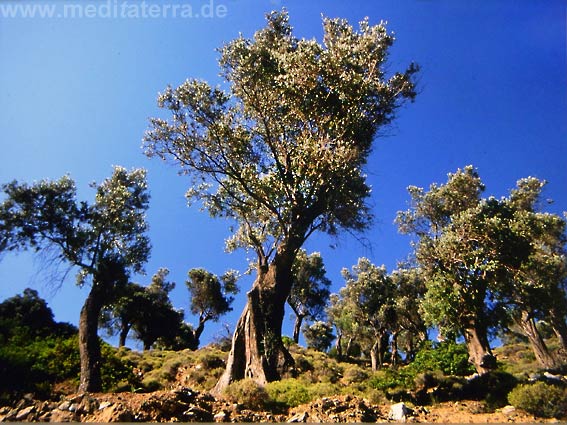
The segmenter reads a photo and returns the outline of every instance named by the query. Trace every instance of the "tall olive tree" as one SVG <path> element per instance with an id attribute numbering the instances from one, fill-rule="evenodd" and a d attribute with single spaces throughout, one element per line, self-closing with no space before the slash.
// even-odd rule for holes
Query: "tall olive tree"
<path id="1" fill-rule="evenodd" d="M 153 118 L 145 139 L 146 154 L 174 162 L 192 179 L 187 196 L 191 199 L 200 200 L 212 216 L 233 219 L 236 229 L 226 243 L 230 249 L 242 247 L 252 250 L 256 256 L 256 280 L 248 294 L 248 302 L 236 327 L 226 370 L 215 390 L 219 391 L 232 381 L 250 377 L 260 384 L 279 379 L 294 361 L 280 340 L 286 300 L 291 290 L 291 271 L 297 252 L 309 236 L 318 230 L 334 234 L 343 229 L 360 232 L 369 226 L 371 216 L 366 202 L 371 192 L 363 172 L 377 131 L 392 121 L 396 110 L 404 99 L 413 99 L 415 95 L 413 77 L 417 69 L 413 64 L 405 72 L 386 75 L 385 64 L 389 48 L 395 40 L 382 24 L 372 27 L 365 19 L 357 31 L 342 19 L 324 19 L 324 43 L 295 37 L 285 12 L 268 14 L 266 27 L 258 31 L 251 40 L 240 36 L 220 49 L 221 75 L 230 87 L 229 92 L 199 80 L 189 80 L 175 88 L 168 88 L 158 97 L 159 106 L 170 111 L 171 119 Z"/>
<path id="2" fill-rule="evenodd" d="M 296 317 L 294 325 L 293 336 L 295 343 L 298 343 L 300 330 L 304 319 L 321 320 L 330 295 L 329 289 L 331 282 L 326 276 L 326 272 L 322 257 L 318 252 L 307 255 L 306 251 L 302 249 L 297 254 L 292 270 L 292 288 L 287 301 L 289 306 L 291 307 Z"/>
<path id="3" fill-rule="evenodd" d="M 147 227 L 145 215 L 149 199 L 146 182 L 146 172 L 140 169 L 129 171 L 120 167 L 115 167 L 112 175 L 96 187 L 95 201 L 91 204 L 77 201 L 75 183 L 67 176 L 55 181 L 42 181 L 29 185 L 15 181 L 1 186 L 6 198 L 0 205 L 0 249 L 10 251 L 30 249 L 48 254 L 72 267 L 78 268 L 77 281 L 79 285 L 90 285 L 90 290 L 81 310 L 79 324 L 79 342 L 81 365 L 80 391 L 100 391 L 102 387 L 100 371 L 101 362 L 100 343 L 97 335 L 99 316 L 102 308 L 113 296 L 117 286 L 127 284 L 129 272 L 141 272 L 150 252 L 150 244 L 146 234 Z"/>

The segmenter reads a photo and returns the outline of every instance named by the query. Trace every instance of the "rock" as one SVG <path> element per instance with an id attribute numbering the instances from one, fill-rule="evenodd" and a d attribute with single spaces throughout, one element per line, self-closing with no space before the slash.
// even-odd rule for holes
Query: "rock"
<path id="1" fill-rule="evenodd" d="M 49 420 L 51 422 L 74 422 L 78 419 L 74 413 L 67 410 L 63 411 L 63 410 L 56 409 L 51 412 L 51 414 Z"/>
<path id="2" fill-rule="evenodd" d="M 408 417 L 413 414 L 413 410 L 409 408 L 402 402 L 392 405 L 390 408 L 390 413 L 389 411 L 388 419 L 397 421 L 402 422 L 406 422 Z"/>
<path id="3" fill-rule="evenodd" d="M 507 405 L 501 409 L 501 412 L 505 415 L 511 415 L 516 413 L 516 409 L 515 407 L 511 405 Z"/>
<path id="4" fill-rule="evenodd" d="M 98 410 L 103 410 L 113 405 L 111 404 L 113 403 L 106 401 L 99 404 Z"/>
<path id="5" fill-rule="evenodd" d="M 29 415 L 35 412 L 36 411 L 35 406 L 32 405 L 18 411 L 18 412 L 15 417 L 16 421 L 22 421 L 27 419 Z"/>
<path id="6" fill-rule="evenodd" d="M 62 411 L 68 411 L 71 405 L 71 403 L 69 401 L 65 400 L 58 406 L 58 409 Z"/>
<path id="7" fill-rule="evenodd" d="M 192 406 L 183 413 L 183 417 L 185 421 L 196 422 L 213 422 L 214 417 L 213 417 L 212 413 L 206 410 L 200 408 L 196 406 Z"/>
<path id="8" fill-rule="evenodd" d="M 546 379 L 554 381 L 559 382 L 563 381 L 563 376 L 553 374 L 547 371 L 546 370 L 543 374 L 543 375 Z"/>
<path id="9" fill-rule="evenodd" d="M 229 413 L 225 411 L 221 411 L 213 416 L 214 420 L 214 422 L 220 423 L 229 421 L 230 415 Z"/>
<path id="10" fill-rule="evenodd" d="M 126 408 L 122 404 L 118 404 L 107 408 L 101 411 L 97 412 L 94 419 L 95 422 L 131 422 L 134 420 L 134 415 Z"/>
<path id="11" fill-rule="evenodd" d="M 293 416 L 286 422 L 291 423 L 307 422 L 308 417 L 309 419 L 309 414 L 306 412 L 302 412 L 304 413 L 299 413 Z"/>

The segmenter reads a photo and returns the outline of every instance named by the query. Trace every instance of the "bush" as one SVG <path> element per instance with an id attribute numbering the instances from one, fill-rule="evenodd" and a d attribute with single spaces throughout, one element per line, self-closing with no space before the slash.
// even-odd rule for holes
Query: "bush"
<path id="1" fill-rule="evenodd" d="M 415 360 L 411 363 L 410 367 L 417 373 L 438 370 L 442 371 L 444 375 L 466 376 L 475 373 L 473 365 L 468 360 L 469 356 L 465 345 L 456 343 L 451 341 L 447 341 L 436 345 L 429 341 L 425 345 L 416 355 Z"/>
<path id="2" fill-rule="evenodd" d="M 508 397 L 509 403 L 539 417 L 549 418 L 553 417 L 560 418 L 567 416 L 567 390 L 562 387 L 541 382 L 537 382 L 532 384 L 519 385 L 509 393 Z"/>
<path id="3" fill-rule="evenodd" d="M 270 399 L 276 403 L 283 404 L 288 407 L 295 407 L 301 404 L 308 403 L 312 398 L 309 390 L 303 383 L 294 378 L 284 379 L 285 380 L 271 382 L 266 385 L 266 390 Z"/>
<path id="4" fill-rule="evenodd" d="M 265 389 L 260 386 L 252 380 L 247 378 L 247 379 L 240 380 L 232 383 L 225 388 L 223 392 L 223 395 L 229 402 L 241 404 L 250 409 L 255 410 L 260 410 L 264 408 L 269 399 L 269 397 Z"/>

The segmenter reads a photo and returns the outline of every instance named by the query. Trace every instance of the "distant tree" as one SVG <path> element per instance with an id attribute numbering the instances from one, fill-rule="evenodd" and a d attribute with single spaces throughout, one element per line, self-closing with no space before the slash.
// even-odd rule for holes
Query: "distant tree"
<path id="1" fill-rule="evenodd" d="M 408 188 L 412 201 L 410 210 L 398 213 L 397 221 L 401 232 L 416 235 L 415 254 L 423 275 L 427 289 L 422 305 L 426 323 L 439 326 L 442 334 L 460 333 L 464 336 L 471 360 L 479 374 L 486 373 L 496 366 L 495 358 L 492 353 L 488 338 L 488 329 L 497 324 L 496 310 L 486 300 L 489 294 L 489 287 L 495 275 L 494 262 L 490 260 L 490 247 L 478 239 L 477 227 L 486 220 L 491 213 L 481 204 L 481 197 L 484 187 L 475 169 L 471 165 L 453 174 L 449 174 L 447 183 L 443 185 L 432 184 L 427 193 L 424 189 L 412 186 Z"/>
<path id="2" fill-rule="evenodd" d="M 139 310 L 133 321 L 132 328 L 135 332 L 136 338 L 142 341 L 144 350 L 149 350 L 154 343 L 159 339 L 170 340 L 175 339 L 183 330 L 183 311 L 179 311 L 174 308 L 169 297 L 169 293 L 174 289 L 176 283 L 167 281 L 166 278 L 169 273 L 169 269 L 161 268 L 152 278 L 151 284 L 145 289 L 139 301 Z"/>
<path id="3" fill-rule="evenodd" d="M 100 325 L 108 331 L 109 335 L 115 335 L 118 331 L 119 339 L 119 347 L 125 346 L 127 337 L 139 313 L 142 306 L 145 293 L 145 288 L 137 283 L 129 282 L 118 289 L 114 300 L 105 306 L 101 312 Z"/>
<path id="4" fill-rule="evenodd" d="M 220 393 L 230 382 L 250 376 L 261 385 L 277 379 L 293 365 L 293 359 L 282 343 L 281 332 L 286 302 L 292 288 L 291 274 L 296 254 L 308 237 L 318 230 L 334 234 L 340 230 L 361 231 L 368 228 L 371 218 L 366 202 L 370 194 L 364 170 L 376 133 L 394 119 L 395 112 L 405 99 L 413 99 L 415 95 L 413 79 L 418 67 L 412 65 L 404 72 L 386 77 L 385 64 L 388 49 L 394 39 L 383 25 L 371 26 L 364 20 L 358 32 L 342 19 L 324 19 L 324 44 L 295 37 L 286 12 L 268 14 L 267 26 L 256 33 L 253 39 L 238 38 L 221 48 L 221 75 L 232 86 L 228 93 L 198 80 L 189 80 L 177 88 L 168 88 L 158 99 L 159 105 L 173 114 L 171 120 L 153 118 L 145 139 L 147 155 L 169 160 L 181 167 L 183 173 L 193 178 L 187 197 L 201 201 L 212 216 L 232 219 L 236 224 L 234 234 L 228 241 L 228 249 L 243 247 L 252 250 L 257 256 L 257 277 L 248 295 L 248 302 L 236 327 L 226 371 L 213 392 Z"/>
<path id="5" fill-rule="evenodd" d="M 299 343 L 299 335 L 302 323 L 304 319 L 315 320 L 321 319 L 325 312 L 325 308 L 328 302 L 330 294 L 329 288 L 332 282 L 326 277 L 326 272 L 322 257 L 318 252 L 307 255 L 306 251 L 301 249 L 298 253 L 292 268 L 292 288 L 287 301 L 296 316 L 293 334 L 293 339 L 295 343 Z"/>
<path id="6" fill-rule="evenodd" d="M 239 275 L 234 271 L 229 271 L 219 278 L 219 277 L 203 269 L 191 269 L 188 274 L 189 279 L 185 282 L 191 296 L 190 307 L 190 312 L 198 316 L 198 325 L 193 331 L 193 339 L 196 345 L 194 349 L 198 348 L 200 337 L 207 321 L 218 321 L 220 317 L 228 312 L 232 311 L 231 305 L 234 300 L 233 294 L 237 294 L 239 290 L 236 284 Z"/>
<path id="7" fill-rule="evenodd" d="M 37 291 L 27 287 L 22 294 L 7 299 L 0 303 L 0 333 L 5 341 L 12 334 L 23 331 L 27 333 L 31 332 L 33 336 L 40 335 L 46 336 L 52 332 L 55 325 L 52 311 L 48 306 L 44 299 L 40 298 Z"/>
<path id="8" fill-rule="evenodd" d="M 46 301 L 40 297 L 37 291 L 26 287 L 22 295 L 17 295 L 7 299 L 0 303 L 0 343 L 7 340 L 12 337 L 17 335 L 22 338 L 28 339 L 32 339 L 36 337 L 44 337 L 52 335 L 67 337 L 75 334 L 77 329 L 72 324 L 55 322 L 51 308 L 47 305 Z"/>
<path id="9" fill-rule="evenodd" d="M 390 274 L 390 278 L 394 287 L 394 304 L 395 314 L 391 333 L 392 363 L 395 364 L 397 357 L 399 341 L 403 341 L 403 350 L 406 355 L 406 360 L 412 361 L 416 353 L 418 346 L 424 341 L 428 339 L 428 330 L 420 308 L 425 292 L 425 283 L 419 269 L 408 267 L 401 267 Z"/>
<path id="10" fill-rule="evenodd" d="M 355 317 L 355 311 L 348 307 L 349 300 L 343 296 L 346 294 L 343 292 L 339 294 L 330 294 L 329 302 L 326 311 L 329 321 L 335 329 L 336 335 L 335 345 L 337 356 L 339 360 L 349 356 L 351 352 L 352 345 L 358 334 L 357 332 L 358 324 Z"/>
<path id="11" fill-rule="evenodd" d="M 341 296 L 347 300 L 345 306 L 353 311 L 354 319 L 358 325 L 357 330 L 360 342 L 366 345 L 370 354 L 372 369 L 376 370 L 382 366 L 384 353 L 386 352 L 391 329 L 396 325 L 397 317 L 395 306 L 395 287 L 384 266 L 380 267 L 374 265 L 367 258 L 360 258 L 355 266 L 351 270 L 343 269 L 342 274 L 346 282 L 345 287 L 341 289 Z"/>
<path id="12" fill-rule="evenodd" d="M 325 352 L 329 349 L 334 338 L 333 330 L 331 325 L 322 321 L 317 321 L 310 325 L 304 324 L 303 332 L 308 348 L 312 348 L 318 351 Z"/>
<path id="13" fill-rule="evenodd" d="M 180 315 L 172 306 L 168 294 L 175 287 L 175 283 L 166 281 L 169 270 L 165 268 L 161 268 L 153 275 L 151 284 L 147 287 L 131 282 L 118 288 L 115 294 L 114 300 L 106 305 L 101 314 L 101 325 L 107 329 L 112 336 L 118 330 L 120 348 L 125 345 L 128 334 L 131 329 L 135 328 L 137 337 L 143 336 L 150 346 L 160 337 L 171 337 L 176 330 L 181 332 L 179 319 Z M 144 348 L 149 349 L 149 345 Z"/>
<path id="14" fill-rule="evenodd" d="M 79 343 L 81 362 L 81 375 L 79 391 L 97 392 L 102 389 L 100 369 L 101 365 L 101 350 L 97 332 L 100 313 L 103 306 L 113 298 L 116 288 L 127 283 L 130 272 L 141 272 L 150 252 L 150 244 L 146 234 L 147 227 L 145 216 L 149 198 L 144 170 L 128 171 L 120 167 L 115 167 L 112 176 L 97 186 L 94 204 L 77 201 L 75 183 L 67 176 L 55 181 L 43 181 L 30 185 L 14 182 L 1 186 L 6 198 L 0 205 L 0 250 L 5 251 L 15 251 L 29 249 L 42 252 L 73 267 L 78 267 L 77 281 L 80 287 L 90 282 L 91 289 L 81 310 L 79 324 Z"/>

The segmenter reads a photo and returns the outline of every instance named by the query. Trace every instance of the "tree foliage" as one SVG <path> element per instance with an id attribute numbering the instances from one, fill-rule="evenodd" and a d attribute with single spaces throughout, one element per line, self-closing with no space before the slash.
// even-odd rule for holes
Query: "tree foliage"
<path id="1" fill-rule="evenodd" d="M 176 88 L 169 88 L 158 97 L 159 106 L 171 111 L 172 120 L 153 118 L 146 139 L 146 154 L 173 161 L 194 179 L 187 197 L 202 201 L 212 215 L 232 218 L 239 224 L 228 244 L 231 249 L 241 246 L 253 248 L 263 259 L 267 259 L 281 241 L 297 237 L 303 239 L 317 229 L 335 233 L 339 228 L 364 229 L 371 218 L 365 202 L 369 195 L 363 171 L 377 129 L 391 122 L 401 99 L 415 97 L 412 78 L 417 69 L 413 64 L 406 72 L 386 78 L 384 66 L 388 48 L 394 40 L 383 25 L 372 26 L 366 21 L 361 22 L 359 33 L 341 19 L 324 19 L 324 44 L 294 37 L 287 14 L 274 12 L 268 16 L 268 26 L 256 33 L 253 40 L 241 37 L 223 46 L 220 59 L 221 75 L 232 86 L 229 93 L 198 80 L 189 80 Z"/>
<path id="2" fill-rule="evenodd" d="M 318 351 L 325 352 L 329 349 L 334 338 L 333 330 L 331 325 L 322 321 L 316 321 L 310 325 L 304 325 L 303 331 L 308 348 L 312 348 Z"/>

